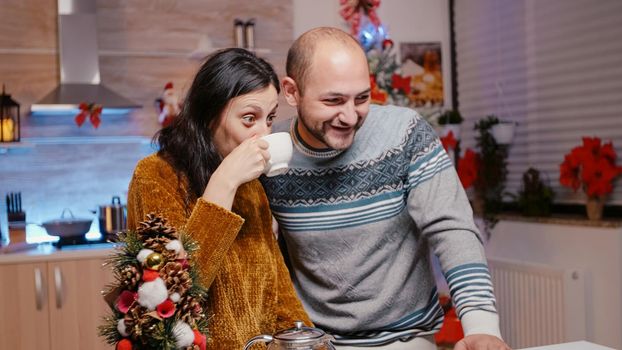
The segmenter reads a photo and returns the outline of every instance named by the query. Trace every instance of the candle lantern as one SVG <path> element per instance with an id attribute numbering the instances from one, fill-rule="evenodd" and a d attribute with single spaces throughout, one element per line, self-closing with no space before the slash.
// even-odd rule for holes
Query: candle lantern
<path id="1" fill-rule="evenodd" d="M 16 142 L 20 141 L 20 104 L 11 98 L 11 94 L 6 94 L 4 84 L 0 98 L 0 142 Z"/>

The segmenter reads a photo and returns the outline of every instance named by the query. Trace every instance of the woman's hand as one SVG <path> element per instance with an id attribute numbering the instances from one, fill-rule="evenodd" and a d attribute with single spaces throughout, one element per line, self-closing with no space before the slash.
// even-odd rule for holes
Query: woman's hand
<path id="1" fill-rule="evenodd" d="M 219 205 L 230 210 L 238 187 L 242 184 L 257 178 L 261 175 L 267 164 L 270 158 L 267 142 L 254 136 L 243 142 L 229 153 L 223 160 L 220 165 L 212 175 L 202 197 L 206 200 Z"/>

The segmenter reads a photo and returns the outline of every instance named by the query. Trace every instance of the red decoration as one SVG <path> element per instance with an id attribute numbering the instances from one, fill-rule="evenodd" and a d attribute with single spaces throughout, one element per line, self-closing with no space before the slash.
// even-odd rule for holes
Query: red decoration
<path id="1" fill-rule="evenodd" d="M 158 116 L 158 120 L 162 127 L 166 127 L 170 125 L 173 121 L 179 114 L 181 111 L 181 105 L 179 97 L 176 91 L 174 90 L 172 82 L 168 82 L 165 86 L 161 96 L 156 99 L 157 104 Z"/>
<path id="2" fill-rule="evenodd" d="M 611 142 L 601 146 L 601 142 L 600 138 L 583 137 L 583 145 L 573 148 L 569 153 L 565 155 L 564 160 L 560 165 L 560 183 L 564 186 L 569 187 L 576 191 L 581 187 L 589 197 L 603 197 L 613 191 L 613 180 L 622 173 L 622 167 L 616 166 L 616 153 Z"/>
<path id="3" fill-rule="evenodd" d="M 126 290 L 124 290 L 120 295 L 117 301 L 117 309 L 121 312 L 125 314 L 136 300 L 137 298 L 137 293 Z"/>
<path id="4" fill-rule="evenodd" d="M 440 138 L 440 140 L 446 152 L 450 149 L 455 149 L 457 145 L 457 140 L 454 136 L 453 131 L 450 130 L 446 135 Z"/>
<path id="5" fill-rule="evenodd" d="M 403 91 L 405 95 L 409 95 L 411 91 L 411 77 L 409 76 L 404 77 L 400 75 L 396 74 L 392 74 L 392 87 L 396 89 L 401 90 Z"/>
<path id="6" fill-rule="evenodd" d="M 439 300 L 445 312 L 443 324 L 439 332 L 435 334 L 435 342 L 438 344 L 446 344 L 451 345 L 455 344 L 463 338 L 465 337 L 462 328 L 461 323 L 456 314 L 455 309 L 451 304 L 450 299 L 446 296 L 440 296 Z"/>
<path id="7" fill-rule="evenodd" d="M 176 308 L 174 303 L 169 299 L 168 299 L 156 306 L 156 310 L 159 316 L 163 318 L 168 318 L 174 315 Z"/>
<path id="8" fill-rule="evenodd" d="M 149 282 L 154 280 L 159 277 L 159 272 L 154 270 L 145 269 L 144 271 L 143 269 L 143 274 L 142 278 L 144 282 Z"/>
<path id="9" fill-rule="evenodd" d="M 199 332 L 200 331 L 195 329 L 193 332 L 194 332 L 194 339 L 193 344 L 198 345 L 200 350 L 206 350 L 206 346 L 207 340 L 206 336 Z"/>
<path id="10" fill-rule="evenodd" d="M 127 339 L 123 339 L 119 341 L 116 346 L 116 350 L 132 350 L 132 343 Z"/>
<path id="11" fill-rule="evenodd" d="M 102 105 L 97 104 L 93 103 L 86 103 L 84 102 L 79 105 L 80 112 L 75 116 L 75 122 L 80 128 L 86 119 L 88 117 L 93 127 L 97 129 L 101 122 Z"/>
<path id="12" fill-rule="evenodd" d="M 379 88 L 376 82 L 376 79 L 374 75 L 370 75 L 371 87 L 370 97 L 372 103 L 376 103 L 385 104 L 387 100 L 388 96 L 387 92 Z"/>
<path id="13" fill-rule="evenodd" d="M 340 0 L 341 9 L 339 13 L 350 25 L 351 29 L 351 34 L 355 36 L 358 35 L 361 19 L 361 12 L 367 16 L 372 24 L 376 26 L 380 26 L 380 20 L 375 10 L 380 6 L 380 0 Z"/>
<path id="14" fill-rule="evenodd" d="M 464 156 L 458 160 L 457 172 L 461 182 L 464 188 L 466 189 L 470 187 L 474 184 L 477 179 L 480 160 L 479 154 L 476 153 L 470 149 L 467 149 Z"/>

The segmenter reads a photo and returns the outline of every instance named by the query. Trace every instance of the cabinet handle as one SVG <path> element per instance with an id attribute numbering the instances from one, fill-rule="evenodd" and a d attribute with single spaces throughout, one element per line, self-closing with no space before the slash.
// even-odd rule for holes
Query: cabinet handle
<path id="1" fill-rule="evenodd" d="M 43 286 L 43 277 L 40 269 L 35 267 L 34 272 L 35 293 L 36 303 L 36 310 L 42 310 L 43 306 L 44 295 Z"/>
<path id="2" fill-rule="evenodd" d="M 54 269 L 55 288 L 56 290 L 56 306 L 59 310 L 62 306 L 63 296 L 63 288 L 62 273 L 59 267 L 57 265 Z"/>

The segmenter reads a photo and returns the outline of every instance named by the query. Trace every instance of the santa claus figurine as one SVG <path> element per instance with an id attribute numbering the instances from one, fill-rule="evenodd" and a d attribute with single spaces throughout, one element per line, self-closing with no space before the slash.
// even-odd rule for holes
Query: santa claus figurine
<path id="1" fill-rule="evenodd" d="M 168 126 L 173 120 L 180 112 L 181 108 L 180 107 L 179 98 L 177 94 L 173 88 L 173 82 L 168 82 L 165 86 L 162 96 L 158 99 L 159 105 L 159 109 L 160 113 L 158 119 L 159 123 L 164 127 Z"/>

